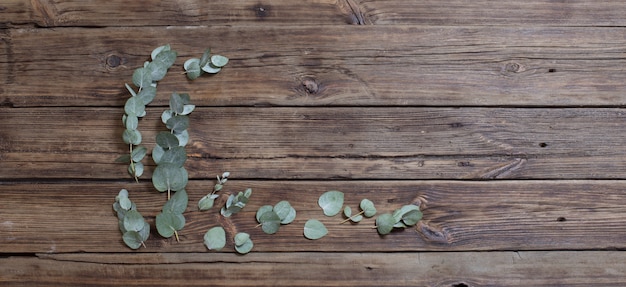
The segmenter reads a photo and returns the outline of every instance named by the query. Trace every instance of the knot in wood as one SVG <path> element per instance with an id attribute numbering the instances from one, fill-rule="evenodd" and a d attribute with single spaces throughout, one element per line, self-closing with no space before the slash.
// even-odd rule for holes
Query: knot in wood
<path id="1" fill-rule="evenodd" d="M 507 63 L 505 67 L 505 71 L 508 72 L 512 73 L 516 73 L 521 71 L 521 66 L 517 63 Z"/>
<path id="2" fill-rule="evenodd" d="M 305 91 L 310 94 L 314 94 L 318 92 L 319 91 L 319 87 L 317 83 L 314 79 L 308 78 L 306 78 L 302 80 L 302 85 Z"/>
<path id="3" fill-rule="evenodd" d="M 115 55 L 108 55 L 106 59 L 106 66 L 110 68 L 115 68 L 121 65 L 122 61 L 122 60 L 119 56 Z"/>

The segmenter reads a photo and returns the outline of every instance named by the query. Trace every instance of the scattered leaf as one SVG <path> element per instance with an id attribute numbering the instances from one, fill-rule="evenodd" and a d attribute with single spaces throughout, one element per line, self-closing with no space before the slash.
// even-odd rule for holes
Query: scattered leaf
<path id="1" fill-rule="evenodd" d="M 273 210 L 273 206 L 269 205 L 264 205 L 259 208 L 256 214 L 256 218 L 257 222 L 261 223 L 261 215 L 263 215 L 265 213 Z"/>
<path id="2" fill-rule="evenodd" d="M 376 224 L 377 230 L 380 235 L 384 235 L 389 234 L 394 227 L 394 226 L 397 221 L 395 221 L 393 215 L 388 213 L 385 213 L 376 218 Z"/>
<path id="3" fill-rule="evenodd" d="M 339 191 L 331 190 L 321 195 L 318 201 L 319 206 L 323 209 L 324 214 L 327 216 L 333 216 L 339 213 L 343 207 L 344 197 L 344 193 Z"/>
<path id="4" fill-rule="evenodd" d="M 124 228 L 128 231 L 137 231 L 141 230 L 144 226 L 144 219 L 138 211 L 134 210 L 130 210 L 125 214 L 124 219 Z"/>
<path id="5" fill-rule="evenodd" d="M 240 245 L 236 245 L 235 248 L 236 251 L 241 254 L 246 254 L 250 252 L 253 248 L 253 243 L 251 239 L 249 239 Z"/>
<path id="6" fill-rule="evenodd" d="M 186 72 L 187 77 L 191 80 L 193 80 L 199 77 L 200 76 L 202 71 L 200 67 L 200 60 L 196 58 L 194 58 L 187 60 L 184 64 L 184 68 Z"/>
<path id="7" fill-rule="evenodd" d="M 328 231 L 324 225 L 323 223 L 318 220 L 314 219 L 310 219 L 305 223 L 304 228 L 304 236 L 309 239 L 314 240 L 320 239 L 326 235 L 327 235 Z"/>
<path id="8" fill-rule="evenodd" d="M 158 233 L 162 236 L 166 238 L 170 238 L 174 235 L 176 231 L 180 230 L 184 227 L 185 223 L 185 217 L 181 214 L 177 213 L 165 212 L 160 212 L 156 217 L 156 226 Z"/>
<path id="9" fill-rule="evenodd" d="M 226 57 L 219 55 L 214 55 L 212 56 L 211 57 L 211 64 L 213 64 L 213 66 L 220 68 L 224 66 L 228 63 L 229 59 Z"/>
<path id="10" fill-rule="evenodd" d="M 279 229 L 281 224 L 281 221 L 279 217 L 276 213 L 272 211 L 268 211 L 261 215 L 259 219 L 259 223 L 261 223 L 262 230 L 267 234 L 272 234 L 276 233 Z"/>
<path id="11" fill-rule="evenodd" d="M 250 238 L 250 236 L 248 233 L 242 232 L 241 233 L 237 233 L 234 238 L 235 245 L 238 246 L 245 244 Z"/>
<path id="12" fill-rule="evenodd" d="M 123 235 L 123 240 L 126 245 L 132 249 L 139 249 L 142 245 L 144 241 L 140 233 L 136 231 L 126 231 Z"/>
<path id="13" fill-rule="evenodd" d="M 214 205 L 214 203 L 215 199 L 219 197 L 219 195 L 213 194 L 208 194 L 200 199 L 198 203 L 199 210 L 204 211 L 211 209 Z"/>
<path id="14" fill-rule="evenodd" d="M 373 217 L 377 212 L 373 202 L 368 199 L 363 199 L 360 204 L 361 211 L 362 209 L 364 213 L 365 218 L 366 217 Z"/>
<path id="15" fill-rule="evenodd" d="M 226 244 L 226 237 L 225 230 L 221 226 L 217 226 L 210 229 L 205 233 L 204 238 L 204 243 L 206 247 L 210 250 L 219 250 L 223 248 Z"/>

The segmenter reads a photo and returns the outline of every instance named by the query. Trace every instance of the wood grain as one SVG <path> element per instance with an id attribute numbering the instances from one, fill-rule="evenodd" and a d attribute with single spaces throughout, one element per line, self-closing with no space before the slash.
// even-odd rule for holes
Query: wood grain
<path id="1" fill-rule="evenodd" d="M 626 5 L 620 1 L 599 1 L 591 2 L 582 0 L 568 1 L 533 0 L 521 2 L 517 1 L 500 1 L 478 0 L 469 2 L 461 0 L 422 1 L 416 0 L 369 1 L 355 0 L 305 0 L 296 2 L 287 0 L 255 1 L 236 0 L 200 1 L 129 1 L 117 0 L 99 2 L 44 0 L 27 1 L 23 0 L 6 0 L 0 7 L 4 17 L 0 22 L 3 26 L 30 24 L 45 27 L 78 26 L 82 27 L 127 26 L 251 25 L 344 25 L 349 24 L 404 25 L 409 24 L 432 25 L 543 25 L 570 26 L 624 26 L 626 22 L 623 16 L 626 12 Z"/>
<path id="2" fill-rule="evenodd" d="M 593 178 L 598 179 L 618 179 L 626 176 L 625 142 L 624 138 L 626 114 L 620 109 L 597 108 L 575 109 L 421 108 L 280 108 L 197 108 L 191 116 L 191 141 L 187 148 L 189 159 L 186 166 L 192 178 L 213 178 L 215 174 L 228 170 L 239 178 L 276 179 L 500 179 L 506 178 L 559 179 Z M 116 179 L 125 177 L 125 165 L 113 161 L 128 150 L 119 136 L 123 133 L 120 108 L 68 108 L 3 108 L 0 117 L 0 179 Z M 165 130 L 159 119 L 161 108 L 149 108 L 147 117 L 140 123 L 145 145 L 152 149 L 157 132 Z M 152 167 L 148 167 L 145 178 L 149 178 Z M 145 162 L 148 166 L 153 162 L 146 158 Z"/>
<path id="3" fill-rule="evenodd" d="M 5 286 L 61 286 L 92 286 L 163 286 L 170 285 L 201 286 L 346 286 L 498 286 L 624 286 L 624 280 L 626 253 L 594 251 L 590 252 L 501 252 L 479 253 L 472 252 L 456 253 L 338 253 L 252 253 L 245 256 L 208 253 L 116 254 L 73 254 L 39 255 L 31 258 L 11 257 L 0 259 L 0 282 Z M 270 276 L 269 280 L 258 280 Z"/>
<path id="4" fill-rule="evenodd" d="M 187 225 L 180 233 L 181 242 L 162 238 L 156 234 L 153 220 L 165 201 L 165 195 L 155 192 L 149 181 L 136 184 L 130 182 L 18 183 L 3 183 L 0 188 L 3 199 L 0 204 L 0 253 L 124 252 L 133 252 L 123 245 L 111 204 L 120 188 L 127 188 L 138 209 L 152 226 L 151 237 L 139 252 L 206 252 L 202 236 L 212 226 L 223 225 L 230 239 L 238 232 L 250 233 L 255 245 L 253 252 L 370 252 L 442 251 L 547 250 L 575 250 L 624 249 L 626 198 L 624 181 L 351 181 L 240 181 L 234 179 L 228 182 L 224 194 L 241 191 L 250 186 L 253 190 L 251 200 L 243 211 L 229 218 L 220 217 L 217 208 L 207 212 L 196 211 L 196 202 L 212 188 L 213 181 L 192 181 L 187 188 L 190 200 L 186 213 Z M 368 198 L 374 202 L 380 214 L 390 212 L 406 204 L 421 204 L 425 216 L 418 226 L 380 237 L 373 228 L 375 219 L 366 219 L 358 225 L 340 224 L 342 217 L 325 217 L 317 204 L 318 197 L 324 192 L 333 189 L 344 191 L 346 198 L 346 204 L 356 208 L 361 199 Z M 289 200 L 297 211 L 297 218 L 292 224 L 282 226 L 277 234 L 265 235 L 256 225 L 255 214 L 260 205 L 275 204 L 280 200 Z M 314 217 L 324 222 L 329 230 L 329 235 L 318 241 L 307 240 L 302 236 L 304 221 Z M 233 253 L 233 242 L 229 239 L 226 248 L 221 252 Z M 224 195 L 216 205 L 224 202 Z"/>
<path id="5" fill-rule="evenodd" d="M 153 48 L 166 43 L 172 43 L 180 56 L 170 75 L 159 84 L 160 92 L 185 91 L 193 95 L 198 105 L 207 106 L 543 106 L 621 106 L 626 104 L 622 48 L 626 43 L 621 30 L 600 28 L 519 27 L 368 26 L 357 29 L 347 26 L 318 27 L 314 26 L 283 27 L 279 26 L 230 27 L 156 27 L 81 29 L 77 28 L 41 29 L 13 29 L 0 44 L 0 58 L 11 57 L 7 69 L 10 73 L 0 74 L 4 83 L 0 101 L 16 107 L 63 106 L 121 106 L 128 95 L 123 83 L 130 82 L 133 69 L 142 65 Z M 208 45 L 216 52 L 232 58 L 229 66 L 216 76 L 187 82 L 182 74 L 178 74 L 185 59 L 199 56 Z M 159 104 L 165 103 L 167 97 L 160 97 Z"/>

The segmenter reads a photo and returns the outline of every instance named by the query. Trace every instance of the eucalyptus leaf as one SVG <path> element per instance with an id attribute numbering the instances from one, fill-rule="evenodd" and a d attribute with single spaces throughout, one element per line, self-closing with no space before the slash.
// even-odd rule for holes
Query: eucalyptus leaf
<path id="1" fill-rule="evenodd" d="M 281 224 L 281 221 L 279 217 L 276 213 L 272 211 L 267 211 L 269 212 L 266 212 L 260 216 L 259 221 L 261 224 L 262 230 L 267 234 L 272 234 L 276 233 L 279 229 Z"/>
<path id="2" fill-rule="evenodd" d="M 137 94 L 137 98 L 145 105 L 147 105 L 153 101 L 156 96 L 157 91 L 156 87 L 150 86 L 146 86 Z"/>
<path id="3" fill-rule="evenodd" d="M 120 207 L 125 210 L 130 210 L 131 206 L 132 208 L 132 203 L 130 199 L 127 197 L 122 197 L 121 199 L 120 197 L 119 203 Z"/>
<path id="4" fill-rule="evenodd" d="M 129 164 L 128 169 L 129 174 L 134 177 L 139 177 L 143 174 L 144 170 L 144 165 L 140 162 L 135 162 L 131 164 Z"/>
<path id="5" fill-rule="evenodd" d="M 259 208 L 256 214 L 256 218 L 257 222 L 262 223 L 260 218 L 264 213 L 269 212 L 273 210 L 273 206 L 271 205 L 264 205 Z"/>
<path id="6" fill-rule="evenodd" d="M 142 146 L 141 146 L 134 148 L 131 154 L 131 157 L 134 162 L 138 162 L 142 160 L 145 156 L 147 153 L 147 148 Z"/>
<path id="7" fill-rule="evenodd" d="M 220 68 L 224 66 L 228 63 L 229 59 L 227 57 L 219 55 L 214 55 L 212 56 L 211 57 L 211 64 L 213 64 L 213 66 Z"/>
<path id="8" fill-rule="evenodd" d="M 172 195 L 170 199 L 164 204 L 163 208 L 163 212 L 169 212 L 174 214 L 179 213 L 183 214 L 187 207 L 188 203 L 188 197 L 187 193 L 185 189 L 183 189 L 178 191 Z"/>
<path id="9" fill-rule="evenodd" d="M 187 77 L 191 80 L 193 80 L 199 77 L 200 76 L 202 71 L 200 67 L 200 60 L 196 58 L 193 58 L 186 61 L 183 66 L 186 72 Z"/>
<path id="10" fill-rule="evenodd" d="M 151 72 L 151 76 L 153 81 L 159 81 L 164 78 L 167 73 L 168 69 L 172 66 L 175 61 L 177 56 L 177 52 L 172 50 L 167 51 L 161 51 L 153 61 L 148 66 Z"/>
<path id="11" fill-rule="evenodd" d="M 221 71 L 221 69 L 220 67 L 216 67 L 211 63 L 210 62 L 200 68 L 205 72 L 206 72 L 210 74 L 215 74 Z"/>
<path id="12" fill-rule="evenodd" d="M 150 225 L 146 222 L 144 222 L 144 226 L 139 232 L 141 240 L 144 242 L 149 238 L 150 232 Z"/>
<path id="13" fill-rule="evenodd" d="M 179 213 L 161 212 L 156 217 L 156 227 L 159 234 L 164 237 L 168 238 L 172 237 L 175 233 L 175 231 L 181 230 L 184 226 L 186 221 L 183 215 Z"/>
<path id="14" fill-rule="evenodd" d="M 175 191 L 183 189 L 187 185 L 188 179 L 188 175 L 187 171 L 183 168 L 172 164 L 164 163 L 160 163 L 156 168 L 153 173 L 152 180 L 154 186 L 158 191 L 163 192 L 170 190 Z"/>
<path id="15" fill-rule="evenodd" d="M 179 142 L 179 146 L 183 147 L 187 145 L 189 141 L 189 134 L 187 130 L 185 130 L 179 133 L 174 133 L 174 137 L 175 135 Z"/>
<path id="16" fill-rule="evenodd" d="M 137 94 L 132 87 L 129 86 L 131 85 L 125 84 L 125 86 L 131 95 L 131 96 L 135 97 L 133 96 L 137 96 Z"/>
<path id="17" fill-rule="evenodd" d="M 174 165 L 181 168 L 187 159 L 187 155 L 185 150 L 184 147 L 179 146 L 175 146 L 175 147 L 165 151 L 163 155 L 160 160 L 159 165 L 168 163 Z"/>
<path id="18" fill-rule="evenodd" d="M 290 205 L 291 204 L 287 201 L 284 200 L 279 202 L 274 206 L 273 210 L 279 217 L 281 221 L 281 224 L 287 224 L 291 222 L 295 219 L 295 209 Z"/>
<path id="19" fill-rule="evenodd" d="M 184 110 L 185 101 L 184 100 L 181 96 L 181 95 L 177 93 L 173 93 L 170 98 L 170 100 L 169 105 L 171 110 L 176 114 L 182 114 Z"/>
<path id="20" fill-rule="evenodd" d="M 144 219 L 138 211 L 134 210 L 130 210 L 126 212 L 124 219 L 124 228 L 128 231 L 137 231 L 141 230 L 144 226 Z"/>
<path id="21" fill-rule="evenodd" d="M 210 48 L 207 48 L 204 52 L 201 58 L 200 59 L 199 64 L 201 67 L 206 65 L 209 62 L 211 54 L 210 53 Z"/>
<path id="22" fill-rule="evenodd" d="M 208 194 L 200 199 L 198 203 L 199 210 L 204 211 L 211 209 L 214 205 L 214 203 L 215 199 L 219 197 L 219 195 L 213 194 Z"/>
<path id="23" fill-rule="evenodd" d="M 127 154 L 120 156 L 117 158 L 116 158 L 115 162 L 119 162 L 126 163 L 130 162 L 131 160 L 130 154 Z"/>
<path id="24" fill-rule="evenodd" d="M 123 235 L 122 239 L 127 246 L 132 249 L 139 249 L 144 241 L 140 233 L 136 231 L 126 231 Z"/>
<path id="25" fill-rule="evenodd" d="M 241 254 L 246 254 L 250 252 L 253 248 L 253 243 L 251 239 L 249 239 L 240 245 L 236 245 L 235 248 L 236 251 Z"/>
<path id="26" fill-rule="evenodd" d="M 363 199 L 360 204 L 360 208 L 364 211 L 364 216 L 370 218 L 368 217 L 373 217 L 377 212 L 373 202 L 368 199 Z"/>
<path id="27" fill-rule="evenodd" d="M 421 220 L 423 215 L 421 211 L 419 210 L 411 210 L 403 215 L 402 220 L 407 226 L 412 226 L 416 224 Z"/>
<path id="28" fill-rule="evenodd" d="M 160 52 L 161 53 L 163 51 L 169 51 L 171 50 L 171 46 L 169 44 L 165 44 L 167 45 L 160 46 L 154 49 L 151 53 L 151 59 L 154 60 L 156 59 Z"/>
<path id="29" fill-rule="evenodd" d="M 180 133 L 185 130 L 189 127 L 189 119 L 187 116 L 183 115 L 176 115 L 166 121 L 166 127 L 173 131 L 175 133 Z"/>
<path id="30" fill-rule="evenodd" d="M 156 143 L 160 146 L 165 150 L 171 149 L 171 148 L 180 146 L 179 145 L 179 141 L 177 137 L 173 134 L 172 133 L 163 131 L 164 132 L 159 132 L 156 137 Z"/>
<path id="31" fill-rule="evenodd" d="M 363 218 L 363 216 L 359 214 L 360 215 L 356 215 L 350 218 L 350 221 L 357 223 L 361 221 Z"/>
<path id="32" fill-rule="evenodd" d="M 414 205 L 410 204 L 412 205 L 405 205 L 401 207 L 401 208 L 394 211 L 393 214 L 394 220 L 397 222 L 402 220 L 403 216 L 409 212 L 414 210 L 418 210 L 419 212 L 419 206 Z"/>
<path id="33" fill-rule="evenodd" d="M 343 212 L 343 213 L 346 218 L 350 218 L 352 215 L 352 210 L 349 206 L 345 206 Z"/>
<path id="34" fill-rule="evenodd" d="M 137 130 L 132 130 L 126 129 L 123 134 L 123 141 L 127 144 L 139 145 L 142 141 L 142 137 L 140 132 Z"/>
<path id="35" fill-rule="evenodd" d="M 392 215 L 393 214 L 386 213 L 382 214 L 376 218 L 376 224 L 377 230 L 380 235 L 385 235 L 390 233 L 397 221 L 396 221 Z"/>
<path id="36" fill-rule="evenodd" d="M 148 65 L 146 65 L 146 67 L 136 69 L 134 72 L 132 77 L 134 85 L 140 88 L 140 90 L 151 85 L 153 81 L 151 74 L 151 72 Z"/>
<path id="37" fill-rule="evenodd" d="M 142 101 L 142 100 L 137 97 L 131 97 L 127 99 L 127 100 L 124 107 L 125 113 L 128 115 L 139 117 L 145 112 L 145 105 Z"/>
<path id="38" fill-rule="evenodd" d="M 165 152 L 163 148 L 161 146 L 157 145 L 153 148 L 152 155 L 153 161 L 158 165 L 160 162 L 162 157 Z"/>
<path id="39" fill-rule="evenodd" d="M 234 238 L 235 245 L 238 246 L 242 245 L 246 243 L 246 241 L 250 240 L 250 236 L 248 233 L 242 232 L 241 233 L 237 233 Z"/>
<path id="40" fill-rule="evenodd" d="M 163 124 L 166 124 L 169 119 L 174 116 L 174 115 L 173 111 L 168 109 L 163 112 L 161 116 L 161 121 L 162 119 Z"/>
<path id="41" fill-rule="evenodd" d="M 328 231 L 324 224 L 318 220 L 314 219 L 310 219 L 305 223 L 304 228 L 304 236 L 309 239 L 314 240 L 320 239 L 326 235 L 327 235 Z"/>
<path id="42" fill-rule="evenodd" d="M 332 190 L 328 191 L 321 195 L 318 201 L 319 206 L 323 209 L 324 214 L 327 216 L 333 216 L 337 214 L 342 210 L 344 199 L 344 193 L 339 191 Z"/>
<path id="43" fill-rule="evenodd" d="M 217 226 L 210 229 L 205 233 L 204 238 L 204 243 L 206 247 L 210 250 L 219 250 L 223 248 L 226 244 L 226 237 L 225 230 L 221 226 Z"/>
<path id="44" fill-rule="evenodd" d="M 126 128 L 126 129 L 135 130 L 138 128 L 138 118 L 135 114 L 127 115 L 125 113 L 124 118 L 124 124 Z"/>
<path id="45" fill-rule="evenodd" d="M 186 115 L 190 114 L 194 110 L 196 106 L 194 105 L 187 104 L 183 106 L 183 110 L 181 114 L 180 112 L 181 115 Z"/>

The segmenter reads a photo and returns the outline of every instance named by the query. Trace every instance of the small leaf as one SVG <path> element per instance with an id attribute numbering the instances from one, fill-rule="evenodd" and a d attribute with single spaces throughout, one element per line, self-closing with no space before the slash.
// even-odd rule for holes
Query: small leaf
<path id="1" fill-rule="evenodd" d="M 202 65 L 202 70 L 205 72 L 212 74 L 215 74 L 222 70 L 221 69 L 220 67 L 216 67 L 211 63 L 210 62 L 203 66 Z"/>
<path id="2" fill-rule="evenodd" d="M 276 233 L 279 229 L 281 224 L 281 220 L 280 219 L 276 213 L 272 211 L 268 211 L 261 215 L 259 219 L 263 231 L 267 234 L 272 234 Z"/>
<path id="3" fill-rule="evenodd" d="M 224 66 L 228 63 L 229 59 L 227 57 L 219 55 L 215 55 L 211 56 L 211 63 L 216 67 L 220 68 Z"/>
<path id="4" fill-rule="evenodd" d="M 171 133 L 169 132 L 159 132 L 156 137 L 156 142 L 159 146 L 163 147 L 164 150 L 168 150 L 174 147 L 179 147 L 179 141 L 177 137 Z"/>
<path id="5" fill-rule="evenodd" d="M 188 59 L 184 64 L 184 69 L 186 72 L 187 77 L 191 80 L 193 80 L 197 78 L 201 75 L 200 60 L 196 58 L 191 58 L 193 59 Z"/>
<path id="6" fill-rule="evenodd" d="M 139 232 L 141 239 L 144 243 L 149 237 L 150 233 L 150 225 L 146 222 L 144 222 L 144 228 L 142 228 Z"/>
<path id="7" fill-rule="evenodd" d="M 350 218 L 350 221 L 357 223 L 361 221 L 363 218 L 363 216 L 359 214 L 359 215 L 354 216 Z"/>
<path id="8" fill-rule="evenodd" d="M 189 127 L 189 119 L 187 116 L 181 115 L 175 115 L 175 116 L 169 119 L 166 123 L 166 127 L 173 131 L 175 133 L 180 133 L 185 130 Z"/>
<path id="9" fill-rule="evenodd" d="M 135 130 L 138 128 L 138 117 L 135 115 L 124 115 L 124 124 L 126 128 L 126 129 Z"/>
<path id="10" fill-rule="evenodd" d="M 124 189 L 123 190 L 122 188 L 116 197 L 116 201 L 118 201 L 122 199 L 123 198 L 128 198 L 129 195 L 128 190 Z"/>
<path id="11" fill-rule="evenodd" d="M 397 222 L 392 215 L 393 214 L 385 213 L 376 218 L 376 225 L 378 233 L 381 235 L 389 234 L 393 228 L 396 222 Z"/>
<path id="12" fill-rule="evenodd" d="M 364 216 L 369 218 L 370 217 L 374 216 L 377 212 L 373 202 L 368 199 L 363 199 L 360 204 L 360 208 L 364 211 Z"/>
<path id="13" fill-rule="evenodd" d="M 247 204 L 249 197 L 250 197 L 252 193 L 252 189 L 251 188 L 247 188 L 243 194 L 243 195 L 246 199 L 245 201 Z"/>
<path id="14" fill-rule="evenodd" d="M 183 215 L 179 213 L 161 212 L 156 217 L 156 227 L 159 234 L 164 237 L 168 238 L 172 237 L 175 233 L 175 231 L 181 230 L 185 224 L 185 219 Z"/>
<path id="15" fill-rule="evenodd" d="M 421 220 L 423 215 L 421 211 L 419 210 L 411 210 L 403 215 L 402 220 L 407 226 L 412 226 L 416 224 Z"/>
<path id="16" fill-rule="evenodd" d="M 144 226 L 144 219 L 141 215 L 140 213 L 135 210 L 129 210 L 126 214 L 124 218 L 124 228 L 128 231 L 137 231 L 141 230 Z"/>
<path id="17" fill-rule="evenodd" d="M 395 221 L 397 222 L 401 221 L 404 215 L 414 210 L 419 210 L 419 206 L 414 205 L 410 204 L 412 205 L 405 205 L 401 207 L 401 208 L 394 211 L 392 215 L 393 215 Z"/>
<path id="18" fill-rule="evenodd" d="M 156 87 L 150 86 L 146 86 L 137 94 L 137 98 L 145 105 L 147 105 L 153 101 L 156 96 L 156 91 L 157 93 Z"/>
<path id="19" fill-rule="evenodd" d="M 214 205 L 214 203 L 215 199 L 219 197 L 219 195 L 213 194 L 208 194 L 200 199 L 198 203 L 199 210 L 201 211 L 205 211 L 211 209 Z"/>
<path id="20" fill-rule="evenodd" d="M 160 81 L 166 75 L 168 70 L 172 65 L 175 61 L 177 56 L 177 51 L 168 50 L 170 51 L 164 51 L 160 52 L 154 60 L 150 63 L 148 67 L 151 72 L 151 76 L 153 81 Z"/>
<path id="21" fill-rule="evenodd" d="M 119 201 L 119 205 L 122 209 L 126 210 L 130 210 L 131 206 L 132 208 L 132 203 L 130 199 L 127 197 L 121 197 Z"/>
<path id="22" fill-rule="evenodd" d="M 160 53 L 163 51 L 167 51 L 171 50 L 171 46 L 169 44 L 165 44 L 167 45 L 160 46 L 154 49 L 151 53 L 151 59 L 154 60 L 158 55 Z"/>
<path id="23" fill-rule="evenodd" d="M 129 154 L 125 154 L 125 155 L 120 156 L 117 158 L 116 158 L 115 162 L 119 162 L 126 163 L 130 162 L 131 158 Z"/>
<path id="24" fill-rule="evenodd" d="M 129 86 L 131 85 L 125 84 L 125 86 L 129 92 L 132 96 L 137 96 L 137 94 L 132 87 Z"/>
<path id="25" fill-rule="evenodd" d="M 143 174 L 144 170 L 144 165 L 140 162 L 134 162 L 134 163 L 129 165 L 128 170 L 129 174 L 134 177 L 139 177 Z"/>
<path id="26" fill-rule="evenodd" d="M 187 130 L 185 130 L 179 133 L 174 133 L 174 137 L 175 135 L 179 142 L 179 146 L 183 147 L 187 145 L 189 141 L 189 134 Z"/>
<path id="27" fill-rule="evenodd" d="M 152 78 L 150 69 L 146 67 L 136 69 L 134 72 L 132 77 L 134 85 L 142 89 L 151 85 L 153 81 Z"/>
<path id="28" fill-rule="evenodd" d="M 128 98 L 125 104 L 124 108 L 125 112 L 127 115 L 131 115 L 137 117 L 141 116 L 145 111 L 145 106 L 142 101 L 142 100 L 137 97 L 130 97 L 132 98 Z"/>
<path id="29" fill-rule="evenodd" d="M 183 99 L 180 94 L 174 93 L 170 96 L 170 100 L 169 105 L 171 110 L 176 114 L 181 114 L 184 110 L 185 101 Z"/>
<path id="30" fill-rule="evenodd" d="M 172 195 L 170 199 L 164 204 L 163 208 L 163 212 L 169 212 L 174 214 L 179 213 L 183 214 L 187 207 L 188 203 L 188 196 L 186 190 L 182 189 L 182 190 L 178 191 Z"/>
<path id="31" fill-rule="evenodd" d="M 153 148 L 152 155 L 153 160 L 157 165 L 159 164 L 162 157 L 165 152 L 163 148 L 161 146 L 157 145 Z"/>
<path id="32" fill-rule="evenodd" d="M 241 233 L 237 233 L 234 238 L 235 245 L 238 246 L 245 244 L 250 238 L 250 236 L 248 233 L 242 232 Z"/>
<path id="33" fill-rule="evenodd" d="M 265 213 L 273 210 L 273 206 L 269 205 L 264 205 L 259 208 L 256 214 L 256 218 L 257 222 L 262 223 L 260 219 L 263 214 Z"/>
<path id="34" fill-rule="evenodd" d="M 323 209 L 325 216 L 333 216 L 337 214 L 342 210 L 344 199 L 344 194 L 343 192 L 331 190 L 321 195 L 318 201 L 319 206 Z"/>
<path id="35" fill-rule="evenodd" d="M 241 245 L 236 245 L 235 248 L 236 251 L 241 254 L 246 254 L 250 252 L 253 248 L 253 244 L 252 240 L 249 239 Z"/>
<path id="36" fill-rule="evenodd" d="M 204 238 L 204 243 L 206 247 L 210 250 L 219 250 L 223 248 L 226 244 L 226 236 L 225 231 L 221 226 L 217 226 L 210 229 L 205 233 Z"/>
<path id="37" fill-rule="evenodd" d="M 163 155 L 160 160 L 159 164 L 164 164 L 169 163 L 178 167 L 182 167 L 186 160 L 187 159 L 187 155 L 185 150 L 184 147 L 179 146 L 175 146 L 175 147 L 165 151 Z"/>
<path id="38" fill-rule="evenodd" d="M 207 48 L 204 52 L 201 58 L 200 59 L 199 64 L 201 67 L 206 65 L 209 62 L 210 58 L 210 48 Z"/>
<path id="39" fill-rule="evenodd" d="M 131 157 L 134 162 L 138 162 L 142 160 L 145 156 L 147 153 L 147 148 L 142 146 L 140 146 L 132 150 Z"/>
<path id="40" fill-rule="evenodd" d="M 124 242 L 129 248 L 134 249 L 139 249 L 144 241 L 140 233 L 136 231 L 128 231 L 124 233 L 122 238 Z"/>
<path id="41" fill-rule="evenodd" d="M 292 222 L 295 218 L 295 209 L 290 205 L 291 204 L 287 201 L 284 200 L 279 202 L 273 207 L 273 211 L 278 215 L 281 221 L 281 224 L 287 224 Z"/>
<path id="42" fill-rule="evenodd" d="M 126 144 L 130 144 L 137 145 L 141 144 L 142 138 L 141 133 L 137 130 L 132 130 L 126 129 L 123 134 L 123 140 Z"/>
<path id="43" fill-rule="evenodd" d="M 318 220 L 314 219 L 310 219 L 305 223 L 304 228 L 304 236 L 309 239 L 314 240 L 320 239 L 326 235 L 327 235 L 328 231 L 324 224 Z"/>
<path id="44" fill-rule="evenodd" d="M 184 168 L 171 164 L 166 163 L 162 163 L 157 166 L 153 173 L 152 180 L 154 186 L 158 191 L 163 192 L 170 190 L 173 191 L 182 190 L 187 185 L 188 179 L 188 173 Z"/>
<path id="45" fill-rule="evenodd" d="M 343 213 L 346 218 L 350 218 L 352 215 L 352 211 L 350 207 L 349 206 L 345 206 L 345 209 L 344 207 Z"/>
<path id="46" fill-rule="evenodd" d="M 183 115 L 187 115 L 191 113 L 195 108 L 197 106 L 193 105 L 190 105 L 188 104 L 183 106 L 183 112 L 179 114 Z"/>
<path id="47" fill-rule="evenodd" d="M 172 110 L 166 110 L 162 113 L 161 117 L 161 121 L 162 119 L 163 124 L 166 124 L 169 119 L 174 116 L 174 112 L 173 114 Z"/>

